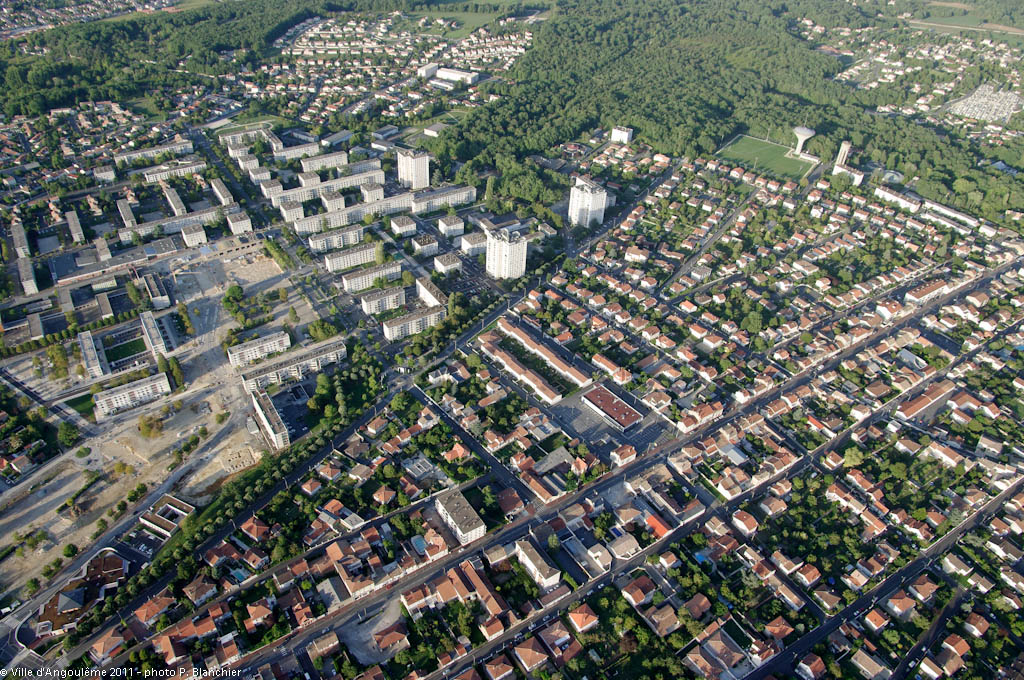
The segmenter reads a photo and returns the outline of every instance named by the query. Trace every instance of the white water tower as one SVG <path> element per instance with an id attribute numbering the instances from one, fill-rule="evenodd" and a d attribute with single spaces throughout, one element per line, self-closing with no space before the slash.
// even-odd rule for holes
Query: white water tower
<path id="1" fill-rule="evenodd" d="M 796 155 L 800 155 L 802 153 L 805 142 L 816 134 L 815 130 L 804 126 L 799 126 L 794 128 L 793 132 L 797 138 L 797 145 L 795 151 Z"/>

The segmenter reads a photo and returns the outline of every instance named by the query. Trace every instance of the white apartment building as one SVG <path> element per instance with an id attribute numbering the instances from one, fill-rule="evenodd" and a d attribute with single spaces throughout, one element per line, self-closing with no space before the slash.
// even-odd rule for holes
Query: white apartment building
<path id="1" fill-rule="evenodd" d="M 374 285 L 375 281 L 379 278 L 389 281 L 397 279 L 401 274 L 401 264 L 397 260 L 373 267 L 352 272 L 342 276 L 342 284 L 345 291 L 351 293 L 362 291 Z"/>
<path id="2" fill-rule="evenodd" d="M 475 84 L 479 79 L 479 73 L 452 68 L 443 67 L 438 69 L 434 75 L 436 78 L 452 82 L 457 82 L 469 85 Z"/>
<path id="3" fill-rule="evenodd" d="M 362 242 L 365 231 L 364 225 L 356 225 L 346 228 L 324 232 L 310 236 L 308 240 L 309 248 L 313 253 L 321 253 L 340 248 L 357 245 Z"/>
<path id="4" fill-rule="evenodd" d="M 391 230 L 395 236 L 402 238 L 417 234 L 417 224 L 414 219 L 406 215 L 402 215 L 391 220 Z"/>
<path id="5" fill-rule="evenodd" d="M 158 146 L 132 150 L 121 152 L 114 155 L 114 162 L 117 164 L 128 164 L 138 159 L 152 159 L 167 153 L 175 155 L 189 154 L 193 152 L 193 143 L 189 140 L 180 139 L 170 143 Z"/>
<path id="6" fill-rule="evenodd" d="M 235 235 L 252 232 L 253 228 L 251 219 L 245 211 L 236 213 L 228 214 L 226 218 L 228 226 L 232 234 Z"/>
<path id="7" fill-rule="evenodd" d="M 308 373 L 321 371 L 325 366 L 342 361 L 348 355 L 344 338 L 329 338 L 300 350 L 294 351 L 265 362 L 259 363 L 242 371 L 240 376 L 247 391 L 255 391 L 273 383 L 279 383 L 289 378 L 300 378 Z"/>
<path id="8" fill-rule="evenodd" d="M 68 225 L 70 234 L 74 243 L 78 244 L 85 242 L 85 237 L 83 229 L 82 229 L 79 216 L 76 210 L 73 209 L 64 214 Z"/>
<path id="9" fill-rule="evenodd" d="M 230 365 L 236 368 L 244 366 L 255 361 L 259 361 L 270 355 L 287 350 L 291 345 L 291 339 L 289 333 L 280 331 L 270 335 L 245 342 L 228 348 L 227 352 Z"/>
<path id="10" fill-rule="evenodd" d="M 375 183 L 367 183 L 360 186 L 361 198 L 364 203 L 370 203 L 384 200 L 384 188 L 381 184 Z"/>
<path id="11" fill-rule="evenodd" d="M 130 203 L 127 199 L 119 199 L 116 203 L 118 211 L 125 228 L 131 228 L 137 226 L 137 221 L 133 214 Z"/>
<path id="12" fill-rule="evenodd" d="M 95 411 L 98 419 L 148 403 L 164 395 L 171 393 L 171 386 L 166 373 L 159 374 L 94 394 Z"/>
<path id="13" fill-rule="evenodd" d="M 608 192 L 599 184 L 583 177 L 578 177 L 575 185 L 571 190 L 568 216 L 571 224 L 575 226 L 582 226 L 587 227 L 594 223 L 601 224 L 604 220 L 604 212 L 609 203 Z"/>
<path id="14" fill-rule="evenodd" d="M 181 230 L 182 236 L 187 247 L 196 247 L 208 243 L 207 235 L 203 224 L 191 224 L 184 226 Z"/>
<path id="15" fill-rule="evenodd" d="M 406 303 L 406 293 L 404 285 L 372 291 L 360 297 L 360 304 L 363 312 L 368 315 L 372 315 L 397 308 Z"/>
<path id="16" fill-rule="evenodd" d="M 548 562 L 530 539 L 526 538 L 515 542 L 515 553 L 517 558 L 539 587 L 543 589 L 549 589 L 555 587 L 560 582 L 561 572 Z"/>
<path id="17" fill-rule="evenodd" d="M 184 177 L 199 173 L 207 168 L 206 162 L 202 160 L 182 160 L 180 161 L 173 161 L 149 168 L 142 172 L 143 178 L 146 183 L 153 183 L 175 177 Z"/>
<path id="18" fill-rule="evenodd" d="M 633 138 L 633 129 L 628 127 L 617 126 L 612 129 L 611 136 L 611 142 L 622 144 L 627 144 L 631 142 Z"/>
<path id="19" fill-rule="evenodd" d="M 400 184 L 415 191 L 429 187 L 430 183 L 430 155 L 426 152 L 396 148 L 398 180 Z"/>
<path id="20" fill-rule="evenodd" d="M 421 256 L 430 256 L 435 255 L 438 251 L 438 242 L 436 238 L 429 234 L 424 234 L 413 237 L 412 241 L 415 254 Z"/>
<path id="21" fill-rule="evenodd" d="M 438 229 L 441 234 L 447 238 L 463 235 L 465 231 L 464 220 L 456 215 L 446 215 L 438 219 Z"/>
<path id="22" fill-rule="evenodd" d="M 465 545 L 483 537 L 486 532 L 486 527 L 483 521 L 462 494 L 457 490 L 445 496 L 439 497 L 435 502 L 435 506 L 438 513 L 459 540 L 461 545 Z"/>
<path id="23" fill-rule="evenodd" d="M 222 206 L 227 206 L 234 202 L 233 196 L 228 188 L 220 178 L 213 178 L 210 183 L 211 188 L 215 196 Z"/>
<path id="24" fill-rule="evenodd" d="M 460 247 L 463 253 L 470 256 L 486 253 L 487 247 L 487 237 L 484 232 L 476 231 L 461 236 L 460 241 Z"/>
<path id="25" fill-rule="evenodd" d="M 265 197 L 270 198 L 273 206 L 278 208 L 284 201 L 292 201 L 300 203 L 322 197 L 325 192 L 332 191 L 337 192 L 343 189 L 359 186 L 366 183 L 383 183 L 385 179 L 383 169 L 373 168 L 362 172 L 346 175 L 325 181 L 321 180 L 317 173 L 304 173 L 300 175 L 300 186 L 285 190 L 277 179 L 261 184 L 261 190 Z"/>
<path id="26" fill-rule="evenodd" d="M 433 261 L 434 267 L 437 272 L 443 275 L 447 275 L 452 272 L 457 271 L 462 271 L 462 263 L 458 255 L 453 252 L 447 252 L 435 257 Z"/>
<path id="27" fill-rule="evenodd" d="M 360 202 L 334 211 L 308 216 L 294 222 L 293 227 L 297 234 L 306 235 L 356 223 L 368 216 L 388 215 L 408 211 L 417 214 L 428 213 L 448 207 L 473 202 L 476 197 L 475 186 L 452 186 L 415 192 L 405 192 L 370 202 Z"/>
<path id="28" fill-rule="evenodd" d="M 430 213 L 447 207 L 465 204 L 476 200 L 476 189 L 472 186 L 455 185 L 416 192 L 413 196 L 411 210 L 415 214 Z"/>
<path id="29" fill-rule="evenodd" d="M 171 298 L 162 279 L 156 274 L 150 273 L 143 276 L 143 282 L 152 303 L 154 309 L 159 310 L 165 309 L 169 307 L 171 303 Z"/>
<path id="30" fill-rule="evenodd" d="M 17 264 L 19 277 L 23 290 L 26 295 L 38 294 L 38 285 L 34 273 L 34 268 L 31 260 L 26 257 L 18 257 Z"/>
<path id="31" fill-rule="evenodd" d="M 145 311 L 140 314 L 140 321 L 144 340 L 147 347 L 154 357 L 159 354 L 167 355 L 168 348 L 153 312 L 149 311 Z"/>
<path id="32" fill-rule="evenodd" d="M 261 430 L 269 443 L 277 450 L 287 447 L 290 443 L 290 434 L 266 390 L 260 389 L 251 393 L 255 416 Z"/>
<path id="33" fill-rule="evenodd" d="M 110 372 L 104 353 L 98 351 L 93 337 L 90 331 L 84 331 L 79 334 L 77 339 L 80 347 L 80 352 L 85 369 L 89 376 L 93 378 L 99 378 Z"/>
<path id="34" fill-rule="evenodd" d="M 315 172 L 340 167 L 348 164 L 348 154 L 345 150 L 336 152 L 309 157 L 301 160 L 301 166 L 302 172 Z"/>
<path id="35" fill-rule="evenodd" d="M 526 266 L 528 242 L 521 234 L 503 229 L 497 229 L 486 232 L 486 268 L 487 274 L 496 279 L 503 279 L 518 278 L 524 275 Z"/>
<path id="36" fill-rule="evenodd" d="M 435 306 L 412 312 L 397 318 L 383 322 L 383 331 L 385 338 L 389 341 L 396 341 L 423 331 L 443 321 L 446 315 L 446 307 Z"/>
<path id="37" fill-rule="evenodd" d="M 171 208 L 172 212 L 175 216 L 181 216 L 187 214 L 188 210 L 181 198 L 176 189 L 166 184 L 163 187 L 165 198 Z"/>
<path id="38" fill-rule="evenodd" d="M 305 216 L 303 203 L 292 200 L 281 201 L 279 206 L 279 210 L 283 221 L 292 223 L 301 219 Z"/>
<path id="39" fill-rule="evenodd" d="M 360 245 L 346 249 L 327 253 L 325 256 L 325 266 L 329 272 L 334 272 L 341 271 L 375 261 L 377 244 L 373 243 L 369 243 L 364 245 Z"/>
<path id="40" fill-rule="evenodd" d="M 12 221 L 10 228 L 11 236 L 15 251 L 18 257 L 25 258 L 31 257 L 31 252 L 24 227 L 19 219 Z"/>

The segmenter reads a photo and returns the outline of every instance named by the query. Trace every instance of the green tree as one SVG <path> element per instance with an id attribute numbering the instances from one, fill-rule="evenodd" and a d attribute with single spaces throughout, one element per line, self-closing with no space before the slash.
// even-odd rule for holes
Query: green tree
<path id="1" fill-rule="evenodd" d="M 57 434 L 58 440 L 63 447 L 67 448 L 72 446 L 79 439 L 79 431 L 76 426 L 63 420 L 58 426 L 58 430 Z"/>

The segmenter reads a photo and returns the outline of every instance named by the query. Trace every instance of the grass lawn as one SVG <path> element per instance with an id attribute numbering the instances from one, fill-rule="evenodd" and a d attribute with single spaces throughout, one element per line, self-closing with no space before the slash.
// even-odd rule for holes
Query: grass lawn
<path id="1" fill-rule="evenodd" d="M 454 30 L 432 25 L 427 28 L 426 33 L 436 33 L 448 38 L 463 38 L 479 28 L 491 23 L 498 18 L 499 13 L 483 13 L 456 11 L 446 11 L 442 9 L 426 12 L 414 13 L 410 15 L 413 21 L 418 22 L 422 16 L 428 16 L 432 19 L 456 20 L 460 26 Z"/>
<path id="2" fill-rule="evenodd" d="M 928 23 L 935 23 L 963 27 L 976 27 L 981 25 L 985 20 L 981 17 L 968 12 L 968 14 L 945 17 L 930 17 L 924 21 Z"/>
<path id="3" fill-rule="evenodd" d="M 92 394 L 89 393 L 67 400 L 65 404 L 77 412 L 83 417 L 92 422 L 95 422 L 94 409 L 94 402 Z"/>
<path id="4" fill-rule="evenodd" d="M 798 180 L 811 168 L 811 163 L 786 156 L 790 149 L 784 146 L 742 135 L 730 143 L 716 154 L 720 158 L 731 163 L 741 165 L 745 168 L 756 172 L 765 171 L 780 177 Z"/>
<path id="5" fill-rule="evenodd" d="M 146 351 L 145 339 L 139 338 L 134 339 L 134 340 L 104 349 L 105 353 L 108 362 L 114 362 Z"/>
<path id="6" fill-rule="evenodd" d="M 157 109 L 153 97 L 147 96 L 129 100 L 129 105 L 133 108 L 139 111 L 151 119 L 161 121 L 166 119 L 166 114 Z"/>

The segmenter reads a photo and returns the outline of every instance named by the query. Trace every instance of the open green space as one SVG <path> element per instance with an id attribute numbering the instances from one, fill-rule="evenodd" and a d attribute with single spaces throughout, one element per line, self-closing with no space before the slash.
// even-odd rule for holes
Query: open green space
<path id="1" fill-rule="evenodd" d="M 456 39 L 465 37 L 481 27 L 489 24 L 497 19 L 501 14 L 494 12 L 486 12 L 482 13 L 474 12 L 433 10 L 429 12 L 414 13 L 410 15 L 414 21 L 418 22 L 423 16 L 427 16 L 432 20 L 441 19 L 458 22 L 458 28 L 452 29 L 434 24 L 426 28 L 426 33 L 435 33 L 444 37 Z"/>
<path id="2" fill-rule="evenodd" d="M 746 135 L 740 135 L 715 154 L 720 158 L 731 163 L 741 165 L 745 168 L 756 172 L 765 171 L 781 178 L 800 179 L 813 166 L 809 162 L 787 156 L 791 149 L 777 144 L 753 138 Z"/>
<path id="3" fill-rule="evenodd" d="M 146 347 L 144 339 L 140 337 L 125 343 L 104 349 L 105 353 L 108 362 L 112 362 L 127 358 L 146 351 Z"/>
<path id="4" fill-rule="evenodd" d="M 912 28 L 923 29 L 943 34 L 961 35 L 966 38 L 978 39 L 986 36 L 986 32 L 990 33 L 988 37 L 1005 43 L 1009 46 L 1019 48 L 1024 47 L 1024 32 L 1010 27 L 998 27 L 967 15 L 958 17 L 943 17 L 931 18 L 925 21 L 910 20 L 908 22 Z"/>
<path id="5" fill-rule="evenodd" d="M 153 120 L 166 120 L 166 114 L 160 111 L 156 104 L 154 97 L 150 96 L 145 96 L 131 99 L 128 103 L 130 107 L 144 114 Z"/>
<path id="6" fill-rule="evenodd" d="M 95 422 L 93 394 L 87 393 L 86 394 L 75 397 L 64 402 L 67 406 L 71 408 L 88 420 Z"/>

